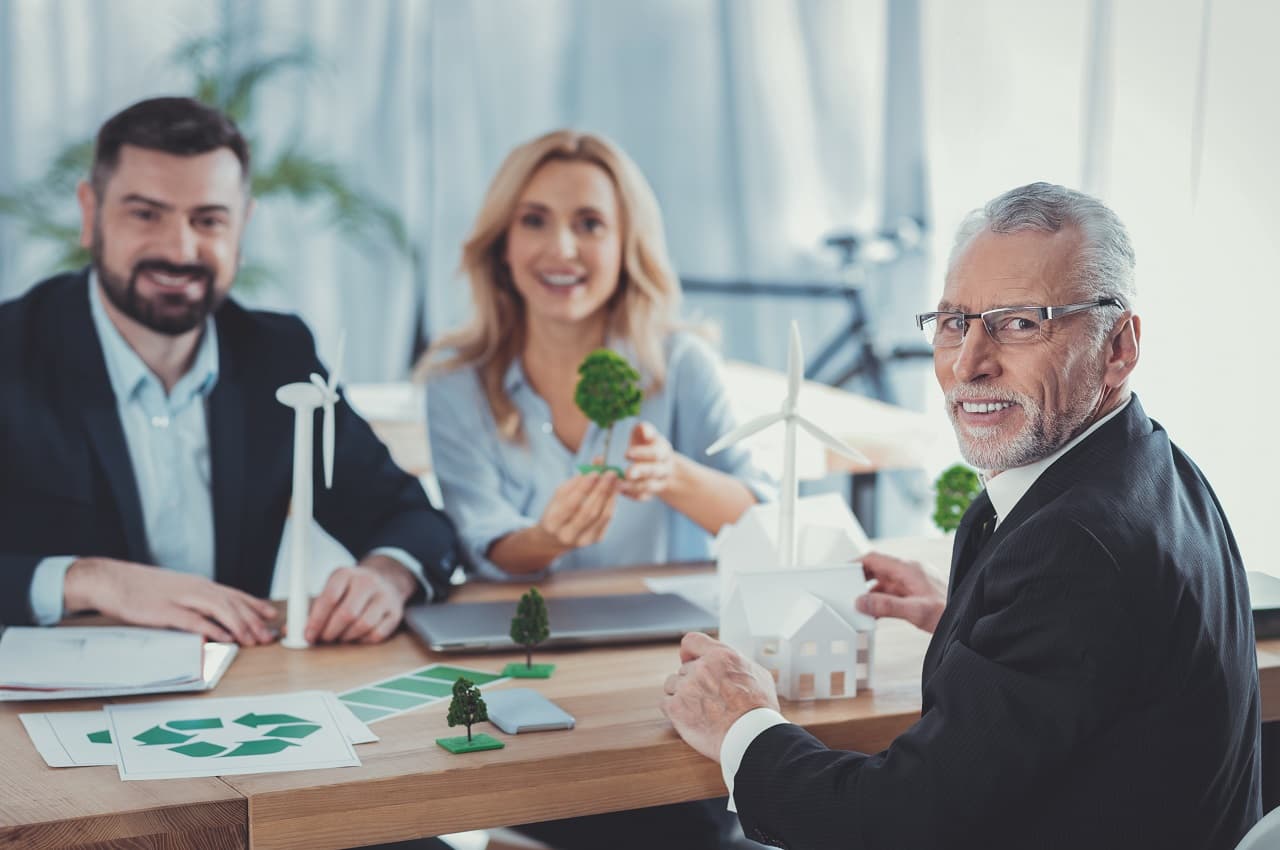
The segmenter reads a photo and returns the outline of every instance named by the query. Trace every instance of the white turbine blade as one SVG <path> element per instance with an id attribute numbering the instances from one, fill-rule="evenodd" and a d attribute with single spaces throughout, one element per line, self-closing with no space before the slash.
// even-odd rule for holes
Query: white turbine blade
<path id="1" fill-rule="evenodd" d="M 325 401 L 323 429 L 323 446 L 325 470 L 326 488 L 332 489 L 335 443 L 335 429 L 334 408 L 338 399 L 337 390 L 339 374 L 343 367 L 346 342 L 346 332 L 344 328 L 340 333 L 337 349 L 337 354 L 331 366 Z"/>
<path id="2" fill-rule="evenodd" d="M 825 431 L 818 426 L 802 416 L 796 416 L 795 421 L 813 437 L 837 453 L 854 462 L 871 465 L 870 459 L 860 452 L 849 446 L 841 440 Z"/>
<path id="3" fill-rule="evenodd" d="M 318 373 L 311 373 L 310 382 L 320 390 L 323 407 L 322 448 L 326 488 L 331 490 L 333 475 L 333 462 L 335 437 L 334 428 L 334 407 L 338 396 Z"/>
<path id="4" fill-rule="evenodd" d="M 337 395 L 327 394 L 325 399 L 323 425 L 323 457 L 326 489 L 332 489 L 334 466 L 335 434 L 334 409 Z"/>
<path id="5" fill-rule="evenodd" d="M 706 455 L 713 455 L 734 444 L 784 419 L 784 413 L 773 413 L 758 416 L 739 426 L 717 440 L 706 450 Z"/>
<path id="6" fill-rule="evenodd" d="M 787 395 L 785 405 L 787 410 L 792 411 L 796 409 L 797 401 L 802 382 L 804 362 L 799 330 L 797 321 L 793 320 L 790 325 L 790 340 L 788 356 L 787 389 Z"/>
<path id="7" fill-rule="evenodd" d="M 330 393 L 335 393 L 339 378 L 339 374 L 343 367 L 343 363 L 345 354 L 346 336 L 345 329 L 341 331 L 337 348 L 337 355 L 331 366 L 328 387 Z"/>

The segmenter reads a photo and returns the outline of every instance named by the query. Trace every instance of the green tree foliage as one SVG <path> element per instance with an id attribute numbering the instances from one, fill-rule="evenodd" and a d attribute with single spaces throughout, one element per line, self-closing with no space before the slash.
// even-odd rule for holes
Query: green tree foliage
<path id="1" fill-rule="evenodd" d="M 603 462 L 607 464 L 613 425 L 620 420 L 639 414 L 644 392 L 639 388 L 640 374 L 624 357 L 609 349 L 602 348 L 589 353 L 577 369 L 580 377 L 575 392 L 575 403 L 589 419 L 606 432 Z"/>
<path id="2" fill-rule="evenodd" d="M 933 520 L 938 527 L 945 532 L 953 531 L 957 528 L 963 515 L 972 501 L 980 493 L 982 486 L 979 477 L 975 471 L 965 465 L 957 464 L 944 471 L 935 482 L 936 496 L 936 505 Z"/>
<path id="3" fill-rule="evenodd" d="M 459 677 L 454 683 L 452 691 L 453 695 L 449 707 L 447 721 L 449 726 L 466 725 L 468 742 L 472 741 L 471 726 L 475 723 L 488 720 L 487 707 L 481 695 L 479 687 L 464 677 Z"/>
<path id="4" fill-rule="evenodd" d="M 511 621 L 510 636 L 513 641 L 526 648 L 526 668 L 532 668 L 532 651 L 535 646 L 548 638 L 550 634 L 548 612 L 545 601 L 536 588 L 531 588 L 527 593 L 523 594 L 518 604 L 516 616 Z"/>
<path id="5" fill-rule="evenodd" d="M 250 191 L 261 202 L 285 197 L 307 208 L 322 210 L 327 225 L 358 246 L 372 249 L 388 244 L 416 265 L 419 260 L 402 221 L 394 210 L 357 188 L 336 164 L 310 154 L 294 142 L 270 153 L 255 140 L 257 120 L 254 111 L 255 95 L 261 85 L 285 72 L 311 73 L 323 66 L 306 47 L 248 60 L 232 49 L 234 38 L 227 32 L 196 38 L 177 46 L 166 63 L 191 81 L 191 96 L 230 115 L 250 142 L 254 163 Z M 76 183 L 88 177 L 93 158 L 94 138 L 77 140 L 57 152 L 43 175 L 0 195 L 0 216 L 15 218 L 29 238 L 57 246 L 56 271 L 77 269 L 90 262 L 89 250 L 78 246 L 79 224 L 75 195 Z M 271 270 L 247 258 L 237 276 L 237 285 L 248 290 L 271 278 Z"/>

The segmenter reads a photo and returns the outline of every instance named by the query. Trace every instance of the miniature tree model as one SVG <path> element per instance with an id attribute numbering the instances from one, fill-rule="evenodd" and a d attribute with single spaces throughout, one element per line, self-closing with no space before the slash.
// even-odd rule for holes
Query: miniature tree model
<path id="1" fill-rule="evenodd" d="M 465 738 L 461 736 L 435 739 L 437 744 L 454 754 L 501 748 L 505 745 L 491 736 L 481 733 L 472 736 L 471 726 L 478 722 L 488 720 L 487 708 L 478 687 L 472 682 L 464 677 L 458 677 L 453 686 L 453 694 L 449 707 L 447 719 L 449 726 L 464 725 L 468 730 Z"/>
<path id="2" fill-rule="evenodd" d="M 488 719 L 487 708 L 478 687 L 468 679 L 461 677 L 453 685 L 453 696 L 451 700 L 447 719 L 449 726 L 466 725 L 468 743 L 474 742 L 471 727 L 474 723 Z"/>
<path id="3" fill-rule="evenodd" d="M 532 649 L 550 636 L 548 612 L 545 601 L 536 588 L 531 588 L 527 593 L 523 594 L 517 607 L 517 612 L 511 623 L 510 636 L 513 642 L 524 647 L 526 651 L 526 664 L 522 666 L 515 662 L 508 664 L 503 674 L 515 678 L 548 678 L 554 670 L 555 664 L 531 664 Z"/>
<path id="4" fill-rule="evenodd" d="M 936 525 L 944 532 L 954 531 L 958 526 L 963 515 L 972 501 L 982 489 L 981 481 L 975 471 L 961 464 L 956 464 L 944 471 L 935 482 L 936 496 L 936 504 L 933 519 Z"/>
<path id="5" fill-rule="evenodd" d="M 602 348 L 589 353 L 578 368 L 580 377 L 575 392 L 575 403 L 591 421 L 606 432 L 602 466 L 581 467 L 582 472 L 611 470 L 622 476 L 623 470 L 607 465 L 613 425 L 620 420 L 638 414 L 644 394 L 638 384 L 641 376 L 624 357 L 609 349 Z"/>

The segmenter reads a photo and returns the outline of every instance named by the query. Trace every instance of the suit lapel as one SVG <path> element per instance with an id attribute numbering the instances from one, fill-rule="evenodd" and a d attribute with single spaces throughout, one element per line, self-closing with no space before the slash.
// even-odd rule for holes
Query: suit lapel
<path id="1" fill-rule="evenodd" d="M 243 586 L 233 579 L 242 567 L 240 542 L 245 503 L 248 493 L 245 487 L 246 439 L 246 419 L 243 387 L 236 371 L 232 352 L 234 342 L 224 323 L 219 323 L 220 360 L 218 381 L 210 396 L 207 410 L 212 476 L 212 500 L 215 535 L 215 579 L 221 583 Z"/>
<path id="2" fill-rule="evenodd" d="M 68 324 L 54 336 L 59 342 L 53 349 L 66 365 L 67 380 L 61 383 L 61 402 L 64 410 L 79 412 L 92 447 L 104 471 L 122 523 L 129 559 L 143 563 L 151 561 L 143 520 L 139 494 L 118 411 L 117 403 L 106 369 L 100 341 L 89 310 L 87 275 L 81 274 L 66 291 L 67 302 L 60 314 Z"/>
<path id="3" fill-rule="evenodd" d="M 923 667 L 923 676 L 926 680 L 940 662 L 944 649 L 956 627 L 957 612 L 963 607 L 960 603 L 964 579 L 974 571 L 975 562 L 981 557 L 981 553 L 972 552 L 972 537 L 980 532 L 979 524 L 990 514 L 992 507 L 988 494 L 983 490 L 974 500 L 964 514 L 955 536 L 946 605 L 927 650 Z"/>
<path id="4" fill-rule="evenodd" d="M 1135 393 L 1126 409 L 1060 458 L 1045 470 L 1000 524 L 980 553 L 968 554 L 969 537 L 978 531 L 975 525 L 990 509 L 990 501 L 984 490 L 966 512 L 957 531 L 946 607 L 926 653 L 922 676 L 926 679 L 935 671 L 958 626 L 958 615 L 965 608 L 977 582 L 976 576 L 1007 536 L 1013 533 L 1039 510 L 1079 482 L 1083 470 L 1103 468 L 1122 461 L 1128 445 L 1149 435 L 1155 425 L 1147 418 Z"/>
<path id="5" fill-rule="evenodd" d="M 977 496 L 966 511 L 957 530 L 953 549 L 949 583 L 949 595 L 953 594 L 973 563 L 975 554 L 972 550 L 974 536 L 980 532 L 980 523 L 992 512 L 992 504 L 984 488 Z"/>

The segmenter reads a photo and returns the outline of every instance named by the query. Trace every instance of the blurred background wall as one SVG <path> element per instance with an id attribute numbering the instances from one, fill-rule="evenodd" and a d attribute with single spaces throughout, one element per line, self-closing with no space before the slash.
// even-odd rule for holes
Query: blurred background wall
<path id="1" fill-rule="evenodd" d="M 910 314 L 935 303 L 953 228 L 965 212 L 1011 186 L 1043 178 L 1099 194 L 1128 223 L 1136 246 L 1145 352 L 1134 383 L 1146 406 L 1207 471 L 1232 519 L 1250 567 L 1280 573 L 1267 533 L 1280 454 L 1272 444 L 1273 293 L 1280 261 L 1280 169 L 1273 154 L 1280 129 L 1280 57 L 1270 40 L 1280 28 L 1280 4 L 1233 0 L 965 0 L 649 0 L 635 3 L 571 0 L 0 0 L 0 192 L 10 203 L 0 221 L 0 298 L 14 297 L 59 267 L 75 217 L 71 190 L 85 141 L 105 118 L 137 99 L 213 87 L 236 102 L 267 186 L 247 239 L 243 301 L 302 313 L 327 352 L 348 329 L 347 374 L 352 381 L 402 380 L 420 344 L 469 315 L 466 285 L 456 274 L 459 249 L 490 176 L 511 146 L 555 126 L 573 126 L 610 134 L 639 162 L 662 202 L 672 253 L 682 277 L 712 286 L 748 282 L 859 288 L 870 324 L 850 339 L 846 301 L 691 291 L 687 309 L 719 322 L 727 355 L 782 366 L 786 318 L 799 318 L 811 354 L 837 334 L 845 341 L 818 377 L 943 416 L 928 361 L 892 356 L 914 340 Z M 881 498 L 886 530 L 910 529 L 924 513 L 921 479 L 908 476 Z M 844 254 L 826 241 L 841 233 L 857 238 Z"/>

